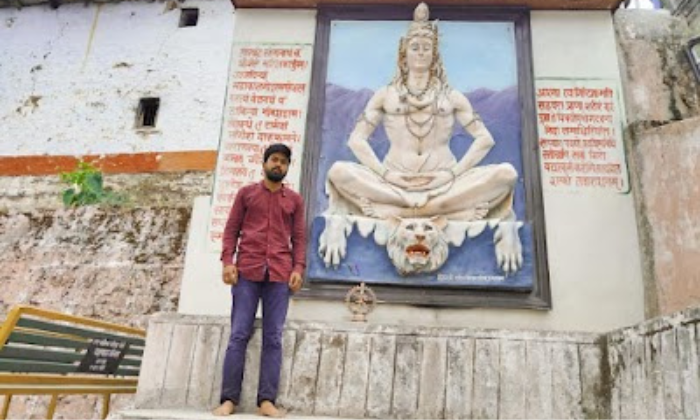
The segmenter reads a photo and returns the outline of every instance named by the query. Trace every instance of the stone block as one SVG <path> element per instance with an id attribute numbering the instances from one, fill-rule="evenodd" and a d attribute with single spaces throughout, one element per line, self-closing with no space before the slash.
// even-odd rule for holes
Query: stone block
<path id="1" fill-rule="evenodd" d="M 583 417 L 580 404 L 581 399 L 580 366 L 577 346 L 572 344 L 554 344 L 552 347 L 551 359 L 553 367 L 552 374 L 552 383 L 554 392 L 553 397 L 553 409 L 552 413 L 554 418 L 565 419 L 575 419 Z"/>
<path id="2" fill-rule="evenodd" d="M 334 333 L 330 332 L 323 334 L 322 339 L 320 361 L 319 366 L 314 414 L 318 416 L 323 416 L 338 417 L 340 396 L 343 380 L 344 367 L 347 336 L 343 333 Z"/>
<path id="3" fill-rule="evenodd" d="M 416 418 L 417 414 L 418 402 L 420 387 L 420 378 L 422 354 L 422 344 L 414 337 L 397 337 L 396 344 L 396 356 L 394 377 L 392 403 L 392 418 L 404 419 Z"/>
<path id="4" fill-rule="evenodd" d="M 472 418 L 490 419 L 494 419 L 498 418 L 498 395 L 500 376 L 500 355 L 499 340 L 486 340 L 478 339 L 475 343 L 474 384 L 472 406 L 473 404 Z"/>
<path id="5" fill-rule="evenodd" d="M 213 391 L 215 387 L 213 380 L 217 366 L 217 359 L 221 341 L 226 337 L 222 337 L 223 327 L 215 325 L 205 325 L 200 326 L 197 330 L 191 373 L 188 385 L 187 402 L 186 406 L 188 407 L 205 410 L 212 408 L 211 402 Z"/>
<path id="6" fill-rule="evenodd" d="M 373 418 L 388 418 L 391 413 L 393 388 L 394 384 L 394 368 L 396 356 L 396 336 L 376 334 L 372 336 L 372 350 L 370 363 L 369 380 L 367 395 L 367 416 Z"/>
<path id="7" fill-rule="evenodd" d="M 291 378 L 292 385 L 289 393 L 288 404 L 288 408 L 296 414 L 308 415 L 312 415 L 315 403 L 319 361 L 320 357 L 322 332 L 318 331 L 298 331 L 297 334 Z"/>
<path id="8" fill-rule="evenodd" d="M 186 406 L 186 402 L 196 340 L 198 327 L 196 325 L 180 324 L 173 327 L 172 339 L 167 357 L 167 365 L 160 405 L 162 407 L 183 408 Z"/>
<path id="9" fill-rule="evenodd" d="M 525 374 L 530 380 L 530 384 L 527 388 L 525 395 L 525 418 L 549 419 L 553 418 L 553 397 L 552 374 L 551 343 L 545 343 L 538 341 L 531 341 L 526 343 L 526 357 L 527 363 L 525 369 Z"/>
<path id="10" fill-rule="evenodd" d="M 343 371 L 343 378 L 339 409 L 339 416 L 349 418 L 363 418 L 365 415 L 365 407 L 368 396 L 370 362 L 372 341 L 370 336 L 366 334 L 350 333 L 347 337 L 347 341 L 345 357 L 345 363 Z"/>
<path id="11" fill-rule="evenodd" d="M 447 343 L 447 358 L 445 416 L 446 419 L 454 419 L 471 418 L 472 408 L 472 402 L 474 366 L 474 340 L 469 338 L 454 338 L 450 337 Z"/>
<path id="12" fill-rule="evenodd" d="M 499 419 L 521 419 L 526 411 L 526 392 L 529 383 L 529 379 L 526 375 L 526 343 L 519 341 L 503 341 L 500 345 L 500 379 L 499 402 Z"/>
<path id="13" fill-rule="evenodd" d="M 420 368 L 419 389 L 417 418 L 443 418 L 445 413 L 446 386 L 447 374 L 447 338 L 442 337 L 438 338 L 423 338 L 419 340 L 422 346 L 422 359 L 420 363 Z"/>

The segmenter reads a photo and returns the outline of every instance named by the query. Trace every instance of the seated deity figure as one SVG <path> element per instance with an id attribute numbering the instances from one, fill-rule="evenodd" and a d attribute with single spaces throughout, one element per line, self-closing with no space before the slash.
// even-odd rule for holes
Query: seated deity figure
<path id="1" fill-rule="evenodd" d="M 347 216 L 359 216 L 382 220 L 410 218 L 443 218 L 448 221 L 467 222 L 482 220 L 515 221 L 513 206 L 514 188 L 518 175 L 514 167 L 507 163 L 477 166 L 496 143 L 465 95 L 449 86 L 439 51 L 437 23 L 429 22 L 427 5 L 421 3 L 414 12 L 414 19 L 399 45 L 397 72 L 391 83 L 377 90 L 367 104 L 349 137 L 348 145 L 358 162 L 337 161 L 333 164 L 327 175 L 326 192 L 329 197 L 329 207 L 325 213 L 326 227 L 321 236 L 319 252 L 327 266 L 337 266 L 346 253 Z M 514 223 L 502 223 L 497 226 L 494 238 L 498 264 L 506 272 L 518 270 L 522 263 L 521 244 Z M 449 147 L 456 120 L 474 139 L 465 154 L 458 160 Z M 383 123 L 390 145 L 386 156 L 380 161 L 369 143 L 369 138 L 380 123 Z"/>

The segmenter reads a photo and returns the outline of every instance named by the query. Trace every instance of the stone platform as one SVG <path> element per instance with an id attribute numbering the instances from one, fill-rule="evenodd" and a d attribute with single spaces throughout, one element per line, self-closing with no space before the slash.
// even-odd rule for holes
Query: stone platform
<path id="1" fill-rule="evenodd" d="M 700 307 L 631 327 L 602 334 L 394 326 L 351 323 L 320 323 L 289 321 L 284 336 L 284 356 L 278 404 L 288 410 L 291 416 L 362 418 L 441 419 L 474 418 L 698 418 L 700 414 L 700 368 L 698 364 L 700 344 Z M 151 318 L 135 409 L 127 419 L 204 418 L 218 402 L 222 364 L 229 333 L 228 318 L 161 314 Z M 241 412 L 254 413 L 261 340 L 260 329 L 257 325 L 248 349 Z M 162 416 L 146 417 L 153 413 L 167 413 Z"/>
<path id="2" fill-rule="evenodd" d="M 568 418 L 605 416 L 599 391 L 604 375 L 601 370 L 601 345 L 597 334 L 561 333 L 371 325 L 351 323 L 330 324 L 289 321 L 284 336 L 284 358 L 278 403 L 293 414 L 353 418 L 460 418 L 541 417 Z M 190 409 L 206 411 L 218 403 L 221 378 L 221 367 L 229 333 L 228 319 L 224 318 L 162 314 L 151 319 L 136 404 L 139 409 Z M 243 412 L 254 412 L 260 347 L 260 329 L 256 328 L 249 347 L 241 405 Z"/>
<path id="3" fill-rule="evenodd" d="M 113 420 L 222 420 L 222 417 L 213 416 L 210 412 L 201 410 L 181 410 L 153 409 L 151 410 L 129 410 L 123 411 L 109 418 Z M 263 417 L 248 413 L 244 413 L 226 417 L 224 419 L 237 420 L 259 420 Z M 288 415 L 290 416 L 284 417 L 289 420 L 337 420 L 337 418 L 325 417 L 317 417 Z M 343 419 L 347 420 L 353 419 Z"/>

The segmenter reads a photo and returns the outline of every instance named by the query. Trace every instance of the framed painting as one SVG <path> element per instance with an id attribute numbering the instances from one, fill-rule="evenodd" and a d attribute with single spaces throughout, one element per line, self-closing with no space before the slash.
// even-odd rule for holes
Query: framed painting
<path id="1" fill-rule="evenodd" d="M 307 258 L 310 287 L 301 297 L 339 298 L 350 287 L 365 282 L 385 301 L 437 306 L 500 306 L 546 308 L 551 307 L 539 170 L 530 47 L 529 12 L 519 9 L 493 10 L 458 8 L 430 8 L 423 3 L 414 9 L 395 7 L 328 7 L 319 9 L 303 180 L 304 192 L 308 205 L 309 241 Z"/>

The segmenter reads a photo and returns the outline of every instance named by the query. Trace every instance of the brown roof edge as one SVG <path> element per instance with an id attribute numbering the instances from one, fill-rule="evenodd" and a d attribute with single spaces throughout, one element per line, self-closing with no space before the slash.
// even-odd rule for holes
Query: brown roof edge
<path id="1" fill-rule="evenodd" d="M 490 7 L 526 7 L 536 10 L 616 10 L 624 0 L 470 0 L 467 6 Z M 326 5 L 367 5 L 369 0 L 231 0 L 235 8 L 274 8 L 297 9 L 311 9 Z M 435 0 L 426 2 L 430 6 L 436 5 L 445 6 L 465 6 L 465 0 Z M 421 0 L 384 0 L 376 5 L 389 5 L 416 6 Z"/>

